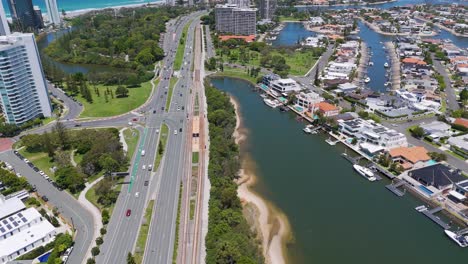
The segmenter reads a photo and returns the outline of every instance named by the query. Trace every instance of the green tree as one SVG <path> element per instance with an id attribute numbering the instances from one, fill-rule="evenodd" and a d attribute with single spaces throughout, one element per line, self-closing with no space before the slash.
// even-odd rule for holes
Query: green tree
<path id="1" fill-rule="evenodd" d="M 467 104 L 468 98 L 468 89 L 466 88 L 462 90 L 459 95 L 460 96 L 460 100 L 461 100 L 463 104 Z"/>
<path id="2" fill-rule="evenodd" d="M 104 243 L 102 242 L 104 242 L 102 237 L 98 237 L 97 239 L 96 237 L 96 243 L 98 246 L 102 244 Z"/>
<path id="3" fill-rule="evenodd" d="M 84 185 L 85 181 L 84 176 L 80 173 L 79 173 L 75 167 L 71 166 L 67 166 L 67 167 L 60 168 L 56 170 L 55 175 L 57 184 L 61 187 L 65 189 L 69 189 L 71 193 L 77 193 L 77 192 L 82 190 L 85 186 Z"/>
<path id="4" fill-rule="evenodd" d="M 117 98 L 126 97 L 128 96 L 128 92 L 129 92 L 127 88 L 121 85 L 119 85 L 116 89 L 115 93 L 117 97 Z"/>
<path id="5" fill-rule="evenodd" d="M 64 124 L 58 120 L 57 121 L 53 130 L 57 137 L 58 142 L 60 147 L 63 149 L 68 149 L 69 145 L 69 137 L 68 132 Z"/>
<path id="6" fill-rule="evenodd" d="M 425 134 L 424 129 L 422 127 L 418 126 L 410 130 L 411 133 L 414 137 L 419 138 L 423 137 Z"/>
<path id="7" fill-rule="evenodd" d="M 14 124 L 2 123 L 0 125 L 0 136 L 5 137 L 12 137 L 18 135 L 20 131 L 20 127 Z"/>
<path id="8" fill-rule="evenodd" d="M 93 247 L 91 250 L 92 256 L 94 257 L 98 255 L 99 255 L 100 251 L 99 247 L 95 246 L 97 247 Z"/>
<path id="9" fill-rule="evenodd" d="M 95 258 L 88 258 L 86 264 L 94 264 L 97 262 L 93 259 Z"/>
<path id="10" fill-rule="evenodd" d="M 131 253 L 130 251 L 127 256 L 127 264 L 136 264 L 136 262 L 132 254 Z"/>

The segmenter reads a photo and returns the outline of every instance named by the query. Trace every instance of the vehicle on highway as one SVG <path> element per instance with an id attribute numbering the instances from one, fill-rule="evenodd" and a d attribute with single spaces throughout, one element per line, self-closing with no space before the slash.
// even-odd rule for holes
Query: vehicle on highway
<path id="1" fill-rule="evenodd" d="M 177 130 L 174 130 L 174 135 L 177 135 Z"/>
<path id="2" fill-rule="evenodd" d="M 148 186 L 149 185 L 149 181 L 145 181 L 144 184 L 144 186 Z"/>
<path id="3" fill-rule="evenodd" d="M 182 110 L 186 109 L 184 108 L 186 107 L 182 106 Z"/>
<path id="4" fill-rule="evenodd" d="M 139 196 L 139 192 L 136 192 L 135 195 L 136 198 L 140 197 Z"/>
<path id="5" fill-rule="evenodd" d="M 146 165 L 143 165 L 142 168 L 144 171 L 146 169 Z"/>
<path id="6" fill-rule="evenodd" d="M 131 126 L 134 124 L 132 122 L 128 122 L 128 125 Z"/>
<path id="7" fill-rule="evenodd" d="M 180 111 L 180 107 L 177 107 L 177 111 Z"/>
<path id="8" fill-rule="evenodd" d="M 129 209 L 127 209 L 126 214 L 126 215 L 128 218 L 131 214 L 131 210 Z"/>
<path id="9" fill-rule="evenodd" d="M 150 165 L 152 164 L 148 165 L 148 170 L 151 171 L 152 169 L 152 165 Z"/>
<path id="10" fill-rule="evenodd" d="M 157 128 L 156 133 L 159 133 L 159 129 L 158 130 Z"/>
<path id="11" fill-rule="evenodd" d="M 145 150 L 142 150 L 141 152 L 141 156 L 144 156 L 145 154 Z"/>
<path id="12" fill-rule="evenodd" d="M 164 107 L 161 107 L 161 110 L 164 111 Z"/>
<path id="13" fill-rule="evenodd" d="M 139 120 L 137 118 L 133 118 L 133 119 L 131 120 L 135 122 Z"/>
<path id="14" fill-rule="evenodd" d="M 28 159 L 24 159 L 24 162 L 29 163 L 29 160 Z"/>
<path id="15" fill-rule="evenodd" d="M 81 127 L 81 124 L 77 123 L 73 126 L 77 127 Z"/>

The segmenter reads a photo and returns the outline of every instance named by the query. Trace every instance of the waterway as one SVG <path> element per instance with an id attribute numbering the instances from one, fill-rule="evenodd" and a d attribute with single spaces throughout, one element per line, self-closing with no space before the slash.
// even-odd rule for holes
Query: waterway
<path id="1" fill-rule="evenodd" d="M 214 86 L 234 96 L 239 103 L 244 126 L 248 131 L 247 142 L 241 148 L 242 155 L 248 154 L 254 160 L 259 181 L 255 190 L 282 210 L 289 219 L 295 240 L 293 244 L 288 245 L 288 253 L 291 263 L 299 264 L 306 263 L 377 263 L 381 264 L 410 263 L 438 264 L 443 263 L 459 263 L 466 262 L 468 252 L 457 246 L 445 236 L 442 229 L 413 209 L 422 203 L 410 195 L 398 198 L 383 187 L 389 180 L 373 183 L 369 182 L 353 171 L 350 163 L 339 156 L 345 151 L 343 145 L 331 146 L 324 142 L 325 137 L 318 135 L 307 135 L 302 132 L 303 124 L 296 121 L 294 113 L 281 113 L 264 105 L 257 93 L 253 92 L 250 84 L 241 80 L 226 78 L 212 80 Z"/>
<path id="2" fill-rule="evenodd" d="M 297 45 L 303 40 L 308 37 L 317 35 L 315 32 L 307 31 L 302 23 L 290 22 L 292 23 L 285 23 L 285 26 L 279 35 L 278 35 L 276 40 L 272 41 L 272 46 L 276 47 L 287 46 L 293 46 Z"/>

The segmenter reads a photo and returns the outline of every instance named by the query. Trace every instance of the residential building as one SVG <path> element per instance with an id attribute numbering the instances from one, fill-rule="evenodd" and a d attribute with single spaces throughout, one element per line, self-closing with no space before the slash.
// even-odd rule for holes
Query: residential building
<path id="1" fill-rule="evenodd" d="M 32 0 L 7 0 L 13 21 L 16 23 L 19 23 L 21 30 L 25 30 L 29 29 L 36 30 L 41 27 L 40 26 L 36 17 L 36 14 L 33 7 Z"/>
<path id="2" fill-rule="evenodd" d="M 3 5 L 3 1 L 0 1 L 0 34 L 1 36 L 8 35 L 10 34 L 10 30 L 8 22 L 6 16 L 5 10 Z"/>
<path id="3" fill-rule="evenodd" d="M 326 102 L 321 102 L 314 105 L 314 108 L 321 113 L 326 117 L 330 117 L 338 115 L 340 111 L 340 109 L 336 106 Z"/>
<path id="4" fill-rule="evenodd" d="M 310 17 L 309 22 L 310 24 L 314 26 L 323 25 L 325 22 L 322 17 L 318 16 L 319 17 Z"/>
<path id="5" fill-rule="evenodd" d="M 448 193 L 453 196 L 459 200 L 462 201 L 468 198 L 468 180 L 464 180 L 454 184 L 453 190 L 452 190 Z"/>
<path id="6" fill-rule="evenodd" d="M 44 28 L 44 23 L 41 8 L 40 10 L 39 6 L 34 6 L 33 9 L 34 9 L 35 17 L 36 24 L 38 28 Z"/>
<path id="7" fill-rule="evenodd" d="M 275 14 L 277 6 L 277 0 L 260 0 L 260 16 L 262 19 L 271 20 L 272 20 Z"/>
<path id="8" fill-rule="evenodd" d="M 422 167 L 426 165 L 426 163 L 432 158 L 428 155 L 428 151 L 424 147 L 418 146 L 414 146 L 412 147 L 400 147 L 394 148 L 389 151 L 389 155 L 393 162 L 398 162 L 403 168 L 405 170 Z"/>
<path id="9" fill-rule="evenodd" d="M 290 78 L 286 78 L 288 79 L 281 79 L 275 80 L 270 82 L 270 88 L 277 91 L 277 92 L 284 93 L 297 92 L 301 90 L 301 88 L 297 83 L 296 81 Z"/>
<path id="10" fill-rule="evenodd" d="M 34 34 L 28 33 L 15 33 L 10 35 L 0 37 L 0 102 L 5 119 L 7 123 L 20 125 L 41 116 L 48 117 L 52 116 L 52 111 L 50 103 L 45 79 L 35 40 Z"/>
<path id="11" fill-rule="evenodd" d="M 241 8 L 231 4 L 225 4 L 223 5 L 217 5 L 215 8 L 215 13 L 216 31 L 223 33 L 229 33 L 235 35 L 256 35 L 256 9 L 250 8 Z"/>
<path id="12" fill-rule="evenodd" d="M 462 135 L 454 137 L 450 137 L 447 141 L 447 142 L 450 146 L 451 150 L 457 154 L 465 158 L 466 159 L 468 159 L 468 134 L 464 134 L 466 135 Z"/>
<path id="13" fill-rule="evenodd" d="M 57 5 L 57 1 L 55 0 L 45 0 L 47 11 L 49 22 L 56 26 L 58 26 L 61 24 L 61 20 L 58 7 Z"/>
<path id="14" fill-rule="evenodd" d="M 357 118 L 352 120 L 338 120 L 339 131 L 345 135 L 359 139 L 361 149 L 372 155 L 384 151 L 399 147 L 407 147 L 408 145 L 405 135 L 394 130 L 381 125 L 371 120 L 365 120 L 361 118 Z"/>
<path id="15" fill-rule="evenodd" d="M 433 122 L 426 124 L 421 124 L 420 127 L 424 129 L 425 134 L 434 139 L 437 139 L 442 137 L 446 137 L 451 135 L 451 130 L 450 132 L 451 127 L 450 125 L 440 121 L 433 121 Z"/>
<path id="16" fill-rule="evenodd" d="M 453 123 L 453 124 L 463 126 L 463 127 L 468 128 L 468 119 L 464 118 L 456 118 L 454 122 Z"/>
<path id="17" fill-rule="evenodd" d="M 242 8 L 249 7 L 250 5 L 250 0 L 228 0 L 228 4 L 235 5 L 240 8 Z"/>
<path id="18" fill-rule="evenodd" d="M 55 239 L 56 232 L 54 227 L 46 220 L 41 215 L 35 208 L 26 208 L 19 198 L 4 199 L 6 198 L 0 194 L 0 263 L 3 264 L 13 260 L 30 251 Z"/>
<path id="19" fill-rule="evenodd" d="M 318 94 L 312 91 L 311 91 L 307 93 L 303 92 L 301 92 L 295 96 L 295 104 L 307 109 L 320 102 L 323 101 L 323 98 Z"/>

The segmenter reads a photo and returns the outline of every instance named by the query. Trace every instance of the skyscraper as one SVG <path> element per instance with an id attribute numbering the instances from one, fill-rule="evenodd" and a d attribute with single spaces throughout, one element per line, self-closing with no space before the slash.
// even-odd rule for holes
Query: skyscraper
<path id="1" fill-rule="evenodd" d="M 237 35 L 256 35 L 256 9 L 250 8 L 240 8 L 234 4 L 226 4 L 224 5 L 217 5 L 215 8 L 215 16 L 216 30 L 222 33 L 225 33 Z"/>
<path id="2" fill-rule="evenodd" d="M 277 0 L 260 0 L 260 17 L 263 19 L 272 20 L 273 17 L 276 11 L 277 5 Z"/>
<path id="3" fill-rule="evenodd" d="M 45 0 L 49 21 L 50 22 L 56 26 L 58 26 L 61 24 L 61 20 L 57 4 L 56 0 Z"/>
<path id="4" fill-rule="evenodd" d="M 52 113 L 47 87 L 34 36 L 34 34 L 28 33 L 15 33 L 5 36 L 0 36 L 0 102 L 5 119 L 7 123 L 20 125 L 41 116 L 50 117 Z"/>
<path id="5" fill-rule="evenodd" d="M 40 28 L 44 28 L 44 23 L 42 15 L 42 11 L 41 10 L 38 6 L 34 6 L 33 8 L 35 13 L 35 24 Z"/>
<path id="6" fill-rule="evenodd" d="M 10 30 L 8 22 L 6 18 L 6 16 L 5 9 L 4 9 L 2 1 L 0 0 L 0 35 L 6 35 L 10 34 Z"/>
<path id="7" fill-rule="evenodd" d="M 32 0 L 8 0 L 8 3 L 13 21 L 19 23 L 22 30 L 31 29 L 35 30 L 40 27 L 36 18 L 36 15 L 33 7 Z"/>
<path id="8" fill-rule="evenodd" d="M 250 3 L 250 0 L 228 0 L 228 4 L 238 5 L 236 6 L 240 8 L 249 7 Z"/>

